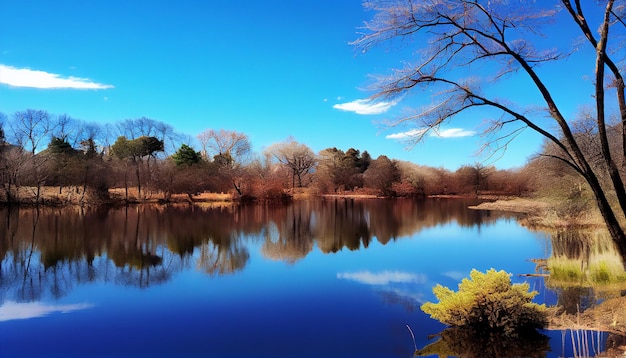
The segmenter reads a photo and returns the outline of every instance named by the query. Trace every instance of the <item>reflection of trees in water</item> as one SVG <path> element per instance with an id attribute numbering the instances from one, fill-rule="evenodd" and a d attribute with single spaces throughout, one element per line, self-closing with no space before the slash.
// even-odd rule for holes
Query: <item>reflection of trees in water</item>
<path id="1" fill-rule="evenodd" d="M 306 256 L 313 248 L 313 224 L 315 220 L 315 216 L 310 206 L 311 202 L 305 202 L 304 205 L 290 205 L 279 211 L 280 215 L 273 215 L 272 220 L 265 225 L 265 229 L 263 233 L 264 241 L 261 250 L 262 254 L 268 258 L 278 260 L 283 260 L 289 263 L 294 263 L 298 260 Z"/>
<path id="2" fill-rule="evenodd" d="M 136 267 L 128 265 L 122 267 L 116 266 L 114 262 L 106 256 L 97 257 L 92 260 L 88 260 L 84 257 L 73 260 L 62 260 L 51 266 L 46 267 L 37 252 L 29 266 L 22 261 L 13 259 L 10 254 L 3 260 L 0 276 L 0 302 L 7 300 L 14 300 L 19 302 L 36 301 L 46 298 L 59 298 L 71 292 L 75 287 L 94 282 L 112 282 L 125 285 L 140 287 L 145 287 L 167 281 L 173 272 L 180 271 L 183 265 L 180 258 L 165 251 L 165 257 L 159 265 L 146 265 L 142 267 Z"/>
<path id="3" fill-rule="evenodd" d="M 174 271 L 182 270 L 181 259 L 162 246 L 154 250 L 161 255 L 149 254 L 141 257 L 139 261 L 135 258 L 132 263 L 122 266 L 116 265 L 114 280 L 116 283 L 128 286 L 145 287 L 156 284 L 160 284 L 168 281 Z"/>
<path id="4" fill-rule="evenodd" d="M 572 259 L 578 259 L 588 261 L 591 253 L 592 245 L 594 240 L 590 231 L 572 230 L 559 230 L 551 235 L 551 241 L 553 253 L 553 256 L 563 256 Z"/>
<path id="5" fill-rule="evenodd" d="M 141 229 L 141 211 L 134 215 L 122 214 L 127 218 L 125 227 L 133 226 L 133 230 L 116 232 L 120 227 L 114 215 L 109 216 L 107 211 L 96 210 L 90 211 L 46 208 L 40 209 L 0 210 L 3 219 L 0 223 L 0 234 L 6 234 L 4 240 L 0 240 L 3 254 L 0 264 L 0 300 L 33 301 L 49 297 L 58 298 L 68 293 L 76 286 L 89 282 L 110 281 L 142 287 L 155 283 L 166 281 L 172 272 L 182 269 L 183 261 L 177 258 L 167 250 L 159 250 L 158 241 Z"/>
<path id="6" fill-rule="evenodd" d="M 400 237 L 409 237 L 422 230 L 454 221 L 463 226 L 479 225 L 493 214 L 481 211 L 470 210 L 466 208 L 473 203 L 465 200 L 338 200 L 322 201 L 318 203 L 319 219 L 315 226 L 315 238 L 323 252 L 336 252 L 346 247 L 352 250 L 358 249 L 362 246 L 366 248 L 374 237 L 381 243 L 385 244 Z"/>
<path id="7" fill-rule="evenodd" d="M 358 250 L 362 246 L 367 247 L 371 240 L 370 223 L 371 225 L 371 213 L 364 205 L 364 201 L 346 200 L 333 200 L 331 201 L 323 201 L 317 202 L 315 227 L 313 228 L 315 238 L 320 249 L 324 252 L 337 252 L 346 247 L 351 250 Z"/>
<path id="8" fill-rule="evenodd" d="M 168 280 L 174 271 L 194 266 L 210 274 L 227 274 L 242 270 L 249 260 L 248 243 L 257 239 L 262 243 L 261 250 L 266 257 L 293 263 L 307 255 L 316 244 L 324 252 L 336 252 L 346 248 L 353 250 L 368 247 L 373 238 L 384 244 L 399 237 L 409 236 L 425 228 L 443 224 L 453 220 L 462 225 L 473 225 L 485 220 L 487 213 L 467 210 L 468 202 L 459 200 L 315 200 L 311 201 L 297 201 L 287 205 L 258 205 L 219 207 L 206 207 L 187 205 L 158 206 L 144 205 L 115 208 L 46 208 L 40 209 L 0 210 L 0 234 L 5 238 L 0 241 L 0 289 L 0 299 L 9 296 L 21 300 L 36 300 L 45 295 L 62 296 L 76 285 L 101 280 L 142 287 Z"/>
<path id="9" fill-rule="evenodd" d="M 246 247 L 242 244 L 241 240 L 231 240 L 224 243 L 218 243 L 210 240 L 200 246 L 200 255 L 197 261 L 197 267 L 210 275 L 221 275 L 234 273 L 243 269 L 249 260 L 249 253 Z"/>

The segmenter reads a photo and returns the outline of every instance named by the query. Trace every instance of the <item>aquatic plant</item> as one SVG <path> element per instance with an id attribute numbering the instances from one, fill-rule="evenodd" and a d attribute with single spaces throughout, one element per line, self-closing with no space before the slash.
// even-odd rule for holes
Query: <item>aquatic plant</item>
<path id="1" fill-rule="evenodd" d="M 545 327 L 547 323 L 546 306 L 531 302 L 538 292 L 529 290 L 529 283 L 515 284 L 511 283 L 510 275 L 504 271 L 498 271 L 491 269 L 484 273 L 474 269 L 470 274 L 470 278 L 463 279 L 459 285 L 457 292 L 438 284 L 432 289 L 439 302 L 437 303 L 428 302 L 421 306 L 422 310 L 433 318 L 449 326 L 469 328 L 478 332 L 500 332 L 505 336 L 515 336 L 522 332 Z"/>

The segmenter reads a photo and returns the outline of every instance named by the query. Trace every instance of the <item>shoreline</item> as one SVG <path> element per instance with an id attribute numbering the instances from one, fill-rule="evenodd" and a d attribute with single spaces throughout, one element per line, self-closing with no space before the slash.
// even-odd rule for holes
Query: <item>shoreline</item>
<path id="1" fill-rule="evenodd" d="M 362 200 L 385 199 L 419 200 L 426 199 L 474 200 L 483 201 L 467 207 L 473 210 L 498 211 L 520 214 L 519 220 L 522 225 L 535 230 L 547 229 L 592 228 L 602 227 L 604 223 L 601 217 L 591 209 L 583 212 L 563 213 L 560 209 L 560 203 L 553 203 L 541 198 L 528 198 L 493 194 L 463 195 L 450 194 L 446 195 L 433 195 L 422 198 L 387 197 L 369 193 L 349 192 L 337 194 L 316 194 L 309 192 L 298 192 L 278 198 L 257 199 L 246 196 L 239 198 L 230 193 L 212 193 L 206 192 L 190 194 L 173 193 L 169 194 L 153 191 L 142 192 L 141 200 L 136 188 L 128 188 L 128 195 L 123 188 L 112 188 L 108 190 L 108 195 L 102 195 L 90 190 L 86 191 L 79 187 L 41 187 L 39 191 L 35 188 L 21 187 L 18 194 L 19 199 L 11 203 L 7 202 L 0 202 L 0 207 L 50 207 L 55 208 L 76 206 L 81 207 L 90 207 L 153 204 L 159 205 L 176 204 L 200 204 L 221 203 L 238 204 L 283 202 L 291 200 L 307 200 L 311 199 L 328 200 Z"/>

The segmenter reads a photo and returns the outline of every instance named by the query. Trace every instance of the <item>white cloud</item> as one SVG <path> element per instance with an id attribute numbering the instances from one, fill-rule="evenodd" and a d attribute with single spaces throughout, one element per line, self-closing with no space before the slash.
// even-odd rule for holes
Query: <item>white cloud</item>
<path id="1" fill-rule="evenodd" d="M 0 306 L 0 322 L 5 321 L 21 319 L 27 319 L 41 317 L 57 312 L 64 313 L 91 308 L 94 306 L 90 304 L 53 305 L 48 305 L 38 302 L 24 303 L 20 303 L 9 301 L 6 302 Z"/>
<path id="2" fill-rule="evenodd" d="M 20 69 L 10 66 L 0 65 L 0 83 L 15 87 L 24 87 L 46 89 L 61 89 L 65 88 L 74 89 L 104 89 L 113 88 L 113 86 L 104 84 L 97 83 L 85 78 L 80 78 L 71 76 L 66 77 L 56 74 L 38 70 L 24 69 Z"/>
<path id="3" fill-rule="evenodd" d="M 361 283 L 371 285 L 386 285 L 392 283 L 422 283 L 426 281 L 426 279 L 423 275 L 419 275 L 411 273 L 395 271 L 385 271 L 378 273 L 374 273 L 367 271 L 360 271 L 362 272 L 346 273 L 338 273 L 336 278 L 351 280 Z"/>
<path id="4" fill-rule="evenodd" d="M 385 112 L 395 105 L 399 101 L 390 101 L 392 102 L 384 101 L 376 102 L 366 99 L 360 99 L 350 102 L 342 103 L 333 105 L 333 108 L 345 111 L 355 112 L 355 113 L 364 115 L 375 114 L 380 114 Z"/>
<path id="5" fill-rule="evenodd" d="M 426 132 L 426 129 L 414 129 L 409 131 L 391 134 L 386 136 L 387 139 L 395 139 L 400 140 L 407 139 L 419 136 Z"/>
<path id="6" fill-rule="evenodd" d="M 429 136 L 433 137 L 442 138 L 451 138 L 473 136 L 477 132 L 469 130 L 465 130 L 461 128 L 449 128 L 451 129 L 439 130 L 434 130 L 434 129 L 429 132 Z M 423 135 L 428 129 L 413 129 L 408 131 L 387 135 L 386 138 L 389 139 L 404 140 L 414 138 Z"/>
<path id="7" fill-rule="evenodd" d="M 475 135 L 476 133 L 475 131 L 465 130 L 461 128 L 452 128 L 448 129 L 439 131 L 435 131 L 430 135 L 432 136 L 442 138 L 443 138 L 466 137 Z"/>

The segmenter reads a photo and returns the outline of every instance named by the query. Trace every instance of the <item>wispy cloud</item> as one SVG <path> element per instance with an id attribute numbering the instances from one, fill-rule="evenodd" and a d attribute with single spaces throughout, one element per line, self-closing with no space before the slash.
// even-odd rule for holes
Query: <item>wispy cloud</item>
<path id="1" fill-rule="evenodd" d="M 336 278 L 350 280 L 369 285 L 387 285 L 393 283 L 421 283 L 426 282 L 426 277 L 423 275 L 419 275 L 411 273 L 396 271 L 383 271 L 379 273 L 373 273 L 369 271 L 359 271 L 361 272 L 345 273 L 338 273 Z"/>
<path id="2" fill-rule="evenodd" d="M 79 310 L 87 309 L 93 307 L 93 305 L 84 303 L 84 304 L 58 305 L 49 305 L 37 302 L 25 303 L 18 303 L 16 302 L 8 301 L 0 306 L 0 322 L 4 321 L 42 317 L 54 313 L 67 313 Z"/>
<path id="3" fill-rule="evenodd" d="M 353 112 L 364 115 L 379 114 L 383 113 L 387 111 L 393 106 L 399 102 L 397 101 L 373 101 L 366 99 L 358 99 L 353 101 L 334 105 L 333 108 L 345 111 Z"/>
<path id="4" fill-rule="evenodd" d="M 94 82 L 86 78 L 80 78 L 71 76 L 67 77 L 58 74 L 50 73 L 44 71 L 21 68 L 17 68 L 0 64 L 0 83 L 15 87 L 22 87 L 46 89 L 106 89 L 113 88 L 113 85 L 102 84 Z"/>
<path id="5" fill-rule="evenodd" d="M 409 131 L 391 134 L 386 136 L 387 139 L 391 139 L 402 140 L 417 137 L 424 134 L 427 131 L 424 129 L 414 129 Z"/>
<path id="6" fill-rule="evenodd" d="M 434 129 L 429 132 L 429 136 L 433 137 L 442 138 L 453 138 L 473 136 L 476 134 L 476 131 L 461 129 L 463 128 L 448 128 L 450 129 L 438 130 L 434 130 Z M 386 139 L 404 140 L 414 138 L 422 135 L 428 130 L 424 129 L 413 129 L 411 130 L 387 135 Z"/>
<path id="7" fill-rule="evenodd" d="M 464 137 L 472 136 L 476 134 L 476 132 L 474 131 L 469 130 L 465 130 L 461 128 L 452 128 L 448 129 L 439 131 L 433 131 L 431 135 L 432 136 L 443 138 L 447 138 Z"/>

